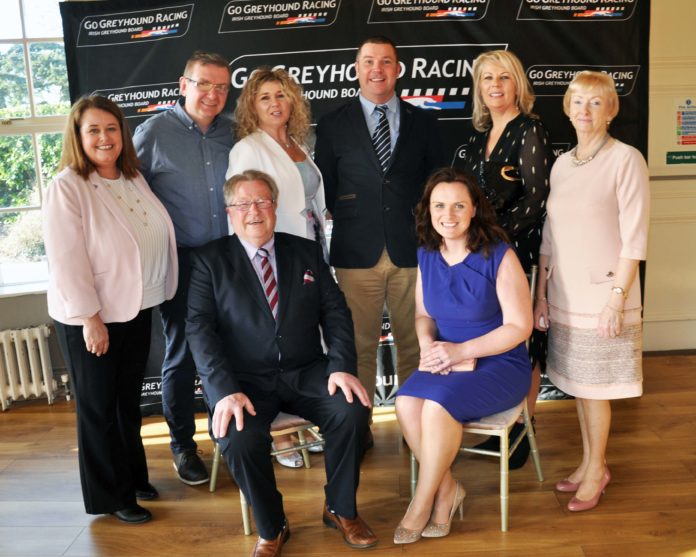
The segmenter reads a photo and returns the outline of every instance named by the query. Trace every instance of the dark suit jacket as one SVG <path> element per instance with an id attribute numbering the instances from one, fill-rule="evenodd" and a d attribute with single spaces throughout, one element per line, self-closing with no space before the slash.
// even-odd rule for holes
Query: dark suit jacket
<path id="1" fill-rule="evenodd" d="M 323 175 L 327 207 L 334 218 L 330 254 L 331 265 L 344 268 L 370 268 L 376 264 L 385 246 L 393 263 L 400 267 L 417 267 L 414 210 L 422 194 L 427 177 L 437 168 L 444 164 L 444 153 L 436 119 L 427 111 L 401 101 L 399 136 L 386 173 L 382 171 L 371 140 L 360 101 L 356 99 L 323 117 L 317 127 L 315 160 Z"/>
<path id="2" fill-rule="evenodd" d="M 244 392 L 240 382 L 250 382 L 264 390 L 272 390 L 278 373 L 300 372 L 322 366 L 327 378 L 332 372 L 341 371 L 355 374 L 356 362 L 353 328 L 350 311 L 323 258 L 321 248 L 317 242 L 287 234 L 275 233 L 275 245 L 279 299 L 278 321 L 274 319 L 256 272 L 237 236 L 229 236 L 213 241 L 193 252 L 186 329 L 187 337 L 210 407 L 229 394 Z M 320 324 L 329 352 L 324 356 L 320 334 Z"/>

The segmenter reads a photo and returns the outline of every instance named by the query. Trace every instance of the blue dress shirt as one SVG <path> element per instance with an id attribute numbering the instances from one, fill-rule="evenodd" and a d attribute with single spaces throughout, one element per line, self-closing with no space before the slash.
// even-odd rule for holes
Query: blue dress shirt
<path id="1" fill-rule="evenodd" d="M 229 153 L 233 143 L 231 119 L 220 115 L 216 118 L 206 132 L 202 133 L 198 126 L 184 110 L 182 98 L 174 108 L 151 117 L 136 128 L 133 139 L 141 165 L 141 171 L 153 191 L 167 209 L 174 225 L 178 247 L 197 247 L 228 234 L 228 226 L 223 193 Z"/>
<path id="2" fill-rule="evenodd" d="M 390 100 L 384 103 L 387 107 L 387 118 L 390 128 L 391 152 L 394 153 L 399 133 L 400 121 L 400 107 L 398 98 L 395 93 Z M 376 104 L 368 100 L 359 93 L 359 97 L 370 135 L 372 137 L 379 122 L 379 113 L 375 110 Z"/>

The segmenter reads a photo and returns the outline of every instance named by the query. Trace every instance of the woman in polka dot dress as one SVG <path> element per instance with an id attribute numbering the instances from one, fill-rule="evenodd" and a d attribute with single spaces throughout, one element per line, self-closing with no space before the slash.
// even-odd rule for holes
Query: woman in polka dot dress
<path id="1" fill-rule="evenodd" d="M 468 142 L 464 168 L 476 176 L 487 197 L 496 210 L 498 222 L 506 231 L 524 269 L 528 274 L 532 265 L 537 264 L 547 197 L 549 193 L 549 174 L 554 159 L 547 131 L 540 119 L 531 113 L 535 97 L 519 58 L 507 51 L 498 50 L 483 53 L 474 61 L 474 98 L 472 122 L 475 130 Z M 536 330 L 532 336 L 529 352 L 534 366 L 533 380 L 528 399 L 532 415 L 539 388 L 541 371 L 545 363 L 546 335 Z M 526 439 L 510 460 L 510 469 L 519 468 L 526 462 L 529 450 Z M 497 449 L 498 438 L 492 437 L 483 444 L 488 448 Z M 511 437 L 518 433 L 513 429 Z"/>

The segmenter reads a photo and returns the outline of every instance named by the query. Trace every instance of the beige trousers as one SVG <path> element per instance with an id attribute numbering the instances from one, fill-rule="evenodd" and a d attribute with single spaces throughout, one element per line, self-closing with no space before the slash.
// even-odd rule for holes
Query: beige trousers
<path id="1" fill-rule="evenodd" d="M 335 269 L 339 286 L 344 293 L 352 313 L 358 360 L 358 375 L 372 401 L 375 393 L 377 347 L 381 332 L 383 309 L 385 301 L 389 312 L 392 332 L 397 353 L 396 369 L 400 386 L 417 367 L 419 362 L 419 349 L 415 328 L 415 289 L 417 268 L 399 268 L 392 263 L 385 249 L 377 264 L 373 268 L 363 269 L 353 269 L 339 268 Z"/>

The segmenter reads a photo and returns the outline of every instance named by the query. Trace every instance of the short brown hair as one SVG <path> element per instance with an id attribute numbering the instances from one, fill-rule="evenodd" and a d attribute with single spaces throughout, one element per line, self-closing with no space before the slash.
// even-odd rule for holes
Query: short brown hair
<path id="1" fill-rule="evenodd" d="M 217 66 L 226 69 L 229 76 L 231 73 L 230 66 L 228 60 L 221 55 L 216 53 L 211 53 L 197 49 L 186 62 L 184 70 L 184 76 L 189 77 L 190 72 L 192 72 L 193 68 L 196 64 Z"/>
<path id="2" fill-rule="evenodd" d="M 504 231 L 496 222 L 496 216 L 494 210 L 472 175 L 456 168 L 450 167 L 444 167 L 437 170 L 428 178 L 423 195 L 416 208 L 415 216 L 416 224 L 416 231 L 419 245 L 428 250 L 434 251 L 439 250 L 442 244 L 442 236 L 433 228 L 430 210 L 430 199 L 433 191 L 438 184 L 457 182 L 465 186 L 469 193 L 476 212 L 470 223 L 467 233 L 467 248 L 472 252 L 482 251 L 484 256 L 488 257 L 494 246 L 500 242 L 507 242 L 508 238 Z"/>
<path id="3" fill-rule="evenodd" d="M 271 82 L 277 82 L 289 99 L 292 108 L 287 127 L 288 134 L 300 144 L 305 144 L 311 123 L 311 112 L 309 103 L 304 96 L 302 87 L 282 68 L 273 69 L 268 66 L 263 66 L 254 70 L 246 82 L 237 101 L 237 106 L 235 112 L 235 127 L 237 139 L 241 139 L 258 130 L 259 118 L 254 105 L 258 92 L 262 85 Z"/>
<path id="4" fill-rule="evenodd" d="M 521 61 L 514 53 L 503 50 L 495 50 L 482 53 L 474 60 L 473 69 L 473 81 L 474 95 L 472 119 L 472 125 L 477 131 L 482 132 L 490 128 L 492 124 L 490 113 L 484 102 L 480 92 L 480 82 L 483 64 L 492 63 L 502 66 L 512 75 L 516 86 L 517 98 L 517 108 L 524 114 L 528 116 L 535 116 L 531 113 L 535 99 L 535 95 L 524 71 Z"/>
<path id="5" fill-rule="evenodd" d="M 615 85 L 613 78 L 604 72 L 590 71 L 585 70 L 576 74 L 574 78 L 570 83 L 564 95 L 563 102 L 564 113 L 569 116 L 569 111 L 571 96 L 580 90 L 587 91 L 596 90 L 597 94 L 605 98 L 609 105 L 611 120 L 619 113 L 619 100 Z"/>
<path id="6" fill-rule="evenodd" d="M 376 35 L 365 38 L 358 47 L 356 54 L 356 62 L 360 55 L 362 49 L 364 45 L 369 44 L 385 44 L 389 45 L 393 48 L 395 56 L 398 62 L 398 53 L 396 45 L 390 38 L 383 35 Z"/>
<path id="7" fill-rule="evenodd" d="M 240 173 L 232 176 L 224 183 L 224 196 L 225 204 L 228 205 L 232 202 L 239 186 L 242 182 L 259 181 L 264 182 L 268 187 L 271 193 L 271 196 L 274 202 L 278 201 L 279 190 L 275 180 L 268 174 L 262 171 L 254 169 L 248 169 Z"/>
<path id="8" fill-rule="evenodd" d="M 98 95 L 81 97 L 72 107 L 67 122 L 64 134 L 62 155 L 59 166 L 59 170 L 69 167 L 79 174 L 85 180 L 96 168 L 86 155 L 82 143 L 80 132 L 81 121 L 85 112 L 90 109 L 97 109 L 107 112 L 115 117 L 119 123 L 122 139 L 122 149 L 116 164 L 126 178 L 134 178 L 138 175 L 140 166 L 131 137 L 130 129 L 126 123 L 124 114 L 117 104 L 105 97 Z"/>

